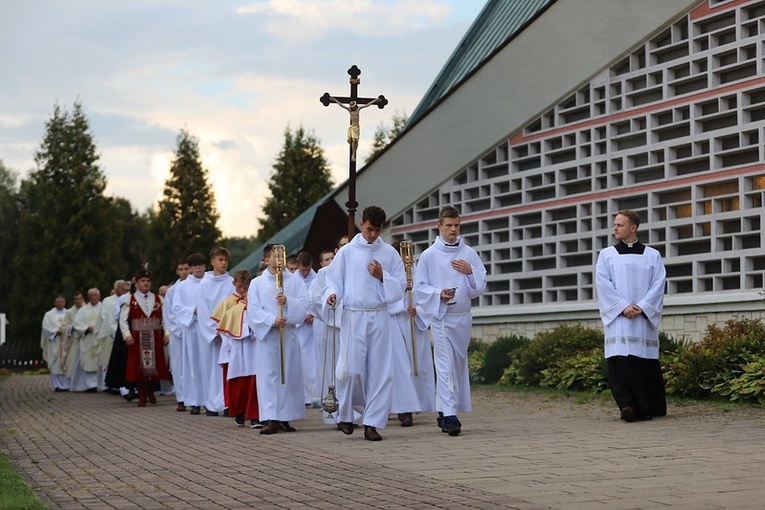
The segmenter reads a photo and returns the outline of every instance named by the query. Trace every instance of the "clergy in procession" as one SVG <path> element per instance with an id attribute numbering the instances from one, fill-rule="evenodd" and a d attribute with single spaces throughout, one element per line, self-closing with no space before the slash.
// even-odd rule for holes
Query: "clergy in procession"
<path id="1" fill-rule="evenodd" d="M 339 250 L 326 272 L 325 302 L 329 307 L 343 301 L 343 321 L 341 327 L 341 342 L 337 370 L 337 386 L 341 431 L 346 434 L 353 434 L 354 409 L 362 413 L 365 440 L 378 441 L 383 439 L 377 430 L 386 427 L 391 402 L 392 378 L 392 348 L 390 336 L 390 316 L 387 306 L 401 301 L 407 283 L 403 263 L 397 251 L 379 237 L 386 219 L 385 211 L 375 205 L 363 209 L 360 231 L 349 244 Z"/>
<path id="2" fill-rule="evenodd" d="M 99 390 L 104 391 L 106 388 L 106 374 L 113 347 L 116 331 L 118 329 L 119 313 L 118 301 L 120 296 L 124 294 L 126 290 L 124 280 L 119 279 L 114 282 L 112 293 L 102 301 L 98 325 L 99 361 Z"/>
<path id="3" fill-rule="evenodd" d="M 229 411 L 229 415 L 234 417 L 237 426 L 243 427 L 248 419 L 252 428 L 262 428 L 259 418 L 259 411 L 256 382 L 256 340 L 251 336 L 247 318 L 247 294 L 252 277 L 248 270 L 238 270 L 234 275 L 235 292 L 232 296 L 233 304 L 225 306 L 225 311 L 219 313 L 224 307 L 220 305 L 213 315 L 219 317 L 217 330 L 222 339 L 221 361 L 225 360 L 223 354 L 227 351 L 224 368 L 224 373 L 227 378 L 227 384 L 223 386 L 226 391 L 226 401 Z M 231 301 L 228 297 L 224 302 Z"/>
<path id="4" fill-rule="evenodd" d="M 45 313 L 42 323 L 41 343 L 41 347 L 43 351 L 43 358 L 49 368 L 51 388 L 57 392 L 69 390 L 69 381 L 66 375 L 65 367 L 62 363 L 62 359 L 61 355 L 65 348 L 64 341 L 65 337 L 64 326 L 64 322 L 67 311 L 65 307 L 66 301 L 63 296 L 57 296 L 54 301 L 54 307 Z"/>
<path id="5" fill-rule="evenodd" d="M 224 378 L 219 361 L 221 350 L 221 338 L 217 333 L 217 323 L 211 315 L 219 303 L 234 293 L 235 290 L 232 277 L 227 271 L 230 254 L 226 248 L 216 247 L 211 250 L 210 257 L 211 271 L 206 272 L 200 284 L 200 299 L 198 303 L 197 317 L 198 339 L 202 342 L 203 361 L 204 365 L 201 370 L 207 370 L 208 378 L 206 393 L 204 404 L 207 416 L 217 416 L 225 410 L 223 387 Z"/>
<path id="6" fill-rule="evenodd" d="M 147 399 L 152 405 L 157 403 L 154 391 L 160 380 L 169 378 L 164 350 L 164 346 L 169 339 L 162 318 L 162 302 L 159 296 L 151 292 L 152 278 L 151 272 L 142 268 L 135 273 L 136 290 L 131 296 L 127 306 L 122 307 L 120 313 L 119 326 L 128 349 L 126 366 L 125 379 L 135 384 L 138 396 L 138 407 L 146 406 Z"/>
<path id="7" fill-rule="evenodd" d="M 133 383 L 125 381 L 125 370 L 127 355 L 127 346 L 124 340 L 118 324 L 106 373 L 105 384 L 110 390 L 117 389 L 124 399 L 130 402 L 136 397 L 135 386 Z M 128 305 L 132 293 L 135 289 L 135 283 L 133 278 L 131 281 L 125 281 L 123 285 L 123 292 L 117 300 L 116 304 L 118 316 L 122 307 Z"/>
<path id="8" fill-rule="evenodd" d="M 302 368 L 299 341 L 295 327 L 303 322 L 309 310 L 307 294 L 299 277 L 287 270 L 282 270 L 283 288 L 277 290 L 277 256 L 268 245 L 268 267 L 250 283 L 247 300 L 247 314 L 250 329 L 257 342 L 256 353 L 257 390 L 260 420 L 266 424 L 260 433 L 267 435 L 283 431 L 291 432 L 295 430 L 290 421 L 304 418 L 305 411 Z M 282 335 L 284 340 L 283 360 L 280 347 Z"/>
<path id="9" fill-rule="evenodd" d="M 447 206 L 440 210 L 437 224 L 439 235 L 431 246 L 422 253 L 416 266 L 413 289 L 416 305 L 426 323 L 430 325 L 433 337 L 436 374 L 436 408 L 439 413 L 438 425 L 441 430 L 451 436 L 459 436 L 462 425 L 458 417 L 458 412 L 471 412 L 471 402 L 467 354 L 472 328 L 471 302 L 485 291 L 486 283 L 486 270 L 478 254 L 466 244 L 460 233 L 461 220 L 459 212 L 455 207 Z"/>
<path id="10" fill-rule="evenodd" d="M 178 278 L 169 288 L 163 301 L 163 319 L 169 331 L 169 370 L 171 374 L 175 396 L 177 404 L 176 410 L 179 412 L 186 412 L 186 407 L 184 401 L 182 360 L 183 356 L 182 345 L 182 328 L 180 324 L 176 319 L 172 309 L 173 298 L 180 282 L 184 281 L 187 277 L 189 273 L 189 265 L 186 259 L 181 259 L 176 262 L 175 272 Z"/>
<path id="11" fill-rule="evenodd" d="M 205 362 L 211 351 L 207 342 L 199 338 L 197 324 L 198 320 L 197 307 L 201 298 L 201 283 L 206 271 L 206 257 L 200 253 L 193 253 L 187 258 L 190 271 L 189 275 L 185 280 L 178 283 L 172 302 L 173 316 L 178 323 L 182 338 L 182 364 L 184 404 L 190 408 L 190 414 L 199 415 L 206 398 L 209 379 L 209 364 Z"/>
<path id="12" fill-rule="evenodd" d="M 87 293 L 88 303 L 78 310 L 74 318 L 73 326 L 76 336 L 77 349 L 72 352 L 73 358 L 71 362 L 70 381 L 70 391 L 89 392 L 96 392 L 99 383 L 100 363 L 100 357 L 98 337 L 98 324 L 101 310 L 100 291 L 96 288 L 90 288 Z"/>
<path id="13" fill-rule="evenodd" d="M 71 389 L 71 375 L 74 369 L 74 365 L 73 360 L 75 359 L 74 352 L 79 349 L 78 335 L 74 328 L 74 319 L 78 311 L 85 305 L 85 301 L 81 292 L 75 292 L 73 295 L 73 304 L 65 313 L 63 325 L 63 340 L 59 355 L 62 368 L 66 371 L 66 375 Z"/>
<path id="14" fill-rule="evenodd" d="M 656 250 L 641 243 L 636 235 L 641 221 L 639 215 L 633 210 L 623 210 L 616 213 L 613 228 L 616 244 L 601 251 L 598 256 L 595 275 L 598 303 L 605 334 L 605 351 L 609 385 L 620 412 L 621 419 L 628 422 L 666 415 L 666 402 L 664 381 L 659 360 L 659 326 L 662 315 L 666 272 L 660 253 Z"/>
<path id="15" fill-rule="evenodd" d="M 391 413 L 395 414 L 403 427 L 413 426 L 413 414 L 423 412 L 435 412 L 435 376 L 429 330 L 422 318 L 422 314 L 409 301 L 408 291 L 399 302 L 389 305 L 389 311 L 391 315 L 391 340 L 393 348 L 393 386 L 391 406 Z M 396 241 L 392 244 L 396 250 L 400 250 L 400 241 Z M 414 342 L 412 342 L 412 330 L 414 330 Z M 415 353 L 417 362 L 415 375 Z M 413 353 L 413 343 L 417 350 Z"/>
<path id="16" fill-rule="evenodd" d="M 312 406 L 316 408 L 320 407 L 320 383 L 318 374 L 319 370 L 318 352 L 316 338 L 314 334 L 314 316 L 313 311 L 309 310 L 304 322 L 298 326 L 298 333 L 300 344 L 304 383 L 305 403 L 306 407 Z M 316 273 L 313 269 L 313 257 L 308 251 L 301 251 L 296 258 L 298 267 L 294 274 L 302 280 L 307 293 L 311 284 L 316 278 Z"/>

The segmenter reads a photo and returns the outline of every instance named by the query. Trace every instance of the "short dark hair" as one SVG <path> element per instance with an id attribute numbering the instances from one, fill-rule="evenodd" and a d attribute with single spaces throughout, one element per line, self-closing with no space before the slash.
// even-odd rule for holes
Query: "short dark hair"
<path id="1" fill-rule="evenodd" d="M 190 266 L 206 265 L 207 259 L 202 253 L 196 252 L 188 256 L 187 261 Z"/>
<path id="2" fill-rule="evenodd" d="M 244 269 L 240 269 L 235 272 L 233 278 L 235 283 L 236 282 L 247 283 L 252 277 L 251 273 L 248 271 Z"/>
<path id="3" fill-rule="evenodd" d="M 263 249 L 263 259 L 269 259 L 273 250 L 274 244 L 267 244 Z"/>
<path id="4" fill-rule="evenodd" d="M 381 208 L 377 206 L 368 206 L 363 210 L 362 217 L 362 223 L 368 222 L 375 227 L 381 227 L 385 224 L 386 220 L 386 215 L 385 211 Z"/>
<path id="5" fill-rule="evenodd" d="M 298 264 L 302 267 L 308 267 L 313 265 L 313 257 L 310 252 L 306 251 L 300 251 L 297 256 L 297 260 Z"/>
<path id="6" fill-rule="evenodd" d="M 638 213 L 632 210 L 621 210 L 616 212 L 615 216 L 620 215 L 627 217 L 631 224 L 635 225 L 639 227 L 640 223 L 640 217 Z"/>
<path id="7" fill-rule="evenodd" d="M 188 259 L 189 258 L 180 258 L 176 260 L 176 268 L 179 266 L 189 264 Z"/>
<path id="8" fill-rule="evenodd" d="M 224 247 L 214 247 L 210 252 L 210 259 L 211 259 L 219 255 L 224 255 L 228 260 L 230 257 L 230 251 Z"/>
<path id="9" fill-rule="evenodd" d="M 460 214 L 458 210 L 454 207 L 450 206 L 445 206 L 440 210 L 438 220 L 439 223 L 443 223 L 445 218 L 460 218 Z"/>

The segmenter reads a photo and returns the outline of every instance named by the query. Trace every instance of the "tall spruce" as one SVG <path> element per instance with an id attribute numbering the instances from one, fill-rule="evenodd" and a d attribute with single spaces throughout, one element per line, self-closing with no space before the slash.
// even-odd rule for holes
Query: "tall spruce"
<path id="1" fill-rule="evenodd" d="M 156 285 L 166 284 L 173 280 L 176 259 L 183 258 L 194 252 L 206 254 L 221 241 L 221 232 L 217 225 L 219 217 L 212 188 L 208 181 L 208 171 L 202 166 L 197 139 L 183 128 L 176 140 L 175 156 L 170 169 L 170 176 L 166 182 L 157 213 L 150 218 L 151 252 L 148 257 Z"/>
<path id="2" fill-rule="evenodd" d="M 312 133 L 307 133 L 302 126 L 293 133 L 288 126 L 285 131 L 283 148 L 272 167 L 274 171 L 271 176 L 269 184 L 271 196 L 267 198 L 263 210 L 265 217 L 261 219 L 261 226 L 258 232 L 259 241 L 264 242 L 282 229 L 332 189 L 333 185 L 329 166 L 320 143 Z"/>
<path id="3" fill-rule="evenodd" d="M 16 173 L 12 171 L 0 160 L 0 268 L 10 268 L 18 245 L 18 232 L 19 210 L 17 177 Z M 9 313 L 9 301 L 14 275 L 14 271 L 2 270 L 0 274 L 0 313 Z"/>
<path id="4" fill-rule="evenodd" d="M 35 155 L 36 168 L 21 182 L 18 239 L 18 247 L 13 263 L 15 277 L 11 300 L 11 331 L 17 339 L 36 341 L 39 337 L 40 316 L 52 306 L 55 295 L 63 293 L 70 299 L 73 291 L 84 291 L 91 287 L 99 287 L 103 292 L 111 288 L 111 283 L 120 273 L 120 250 L 121 236 L 112 203 L 103 193 L 106 186 L 105 176 L 98 164 L 99 158 L 88 121 L 80 103 L 76 101 L 70 113 L 56 104 L 51 118 L 47 121 L 45 137 Z"/>
<path id="5" fill-rule="evenodd" d="M 408 119 L 407 113 L 400 113 L 396 112 L 392 117 L 392 127 L 388 128 L 381 122 L 376 129 L 373 139 L 372 150 L 364 162 L 367 163 L 373 159 L 376 155 L 380 153 L 403 131 Z"/>

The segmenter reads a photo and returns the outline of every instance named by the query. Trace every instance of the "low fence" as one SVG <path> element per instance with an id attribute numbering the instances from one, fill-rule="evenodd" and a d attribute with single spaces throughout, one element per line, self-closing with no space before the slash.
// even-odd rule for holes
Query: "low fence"
<path id="1" fill-rule="evenodd" d="M 42 351 L 38 344 L 31 342 L 7 342 L 0 346 L 0 369 L 5 369 L 14 371 L 33 370 L 45 369 L 47 366 L 42 358 Z"/>

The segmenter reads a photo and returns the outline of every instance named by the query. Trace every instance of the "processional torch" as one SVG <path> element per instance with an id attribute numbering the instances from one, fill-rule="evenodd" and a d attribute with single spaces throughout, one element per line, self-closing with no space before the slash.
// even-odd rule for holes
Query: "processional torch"
<path id="1" fill-rule="evenodd" d="M 274 245 L 272 248 L 272 254 L 275 258 L 276 286 L 276 294 L 284 294 L 284 271 L 286 267 L 286 247 L 283 245 Z M 285 342 L 284 327 L 280 326 L 279 330 L 280 340 L 280 357 L 281 383 L 285 385 Z M 283 305 L 279 304 L 279 318 L 283 318 Z"/>
<path id="2" fill-rule="evenodd" d="M 409 306 L 414 306 L 413 297 L 413 284 L 412 269 L 414 264 L 413 255 L 413 242 L 401 240 L 399 248 L 406 274 Z M 418 376 L 418 369 L 415 318 L 409 315 L 410 323 L 411 338 L 412 352 L 412 363 L 414 376 Z"/>

